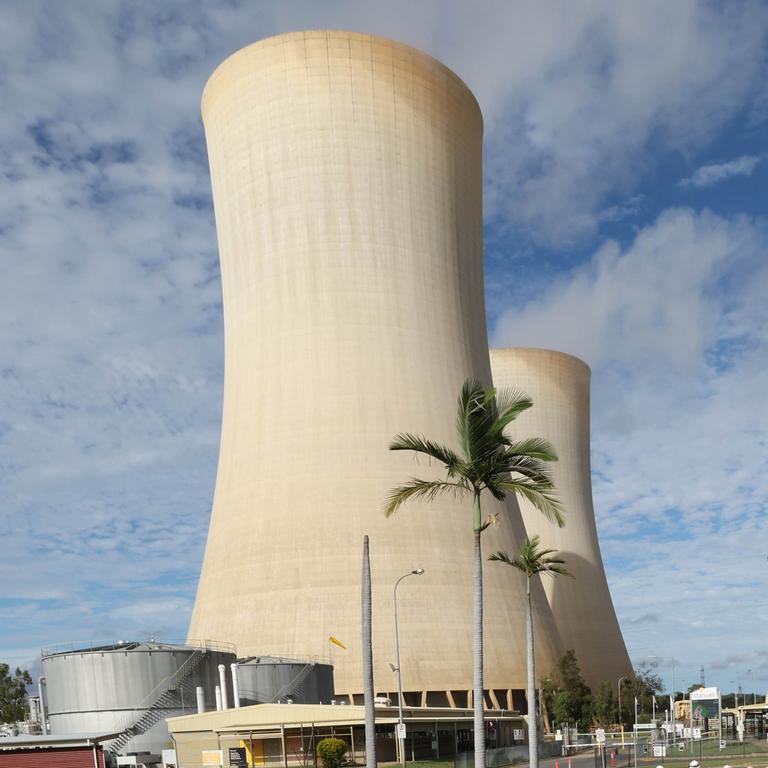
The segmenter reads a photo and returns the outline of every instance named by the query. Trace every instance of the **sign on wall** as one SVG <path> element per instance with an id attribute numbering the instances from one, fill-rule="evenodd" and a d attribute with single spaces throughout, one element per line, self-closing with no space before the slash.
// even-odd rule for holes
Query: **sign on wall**
<path id="1" fill-rule="evenodd" d="M 202 750 L 201 756 L 202 758 L 202 765 L 206 768 L 223 768 L 224 763 L 223 750 Z"/>

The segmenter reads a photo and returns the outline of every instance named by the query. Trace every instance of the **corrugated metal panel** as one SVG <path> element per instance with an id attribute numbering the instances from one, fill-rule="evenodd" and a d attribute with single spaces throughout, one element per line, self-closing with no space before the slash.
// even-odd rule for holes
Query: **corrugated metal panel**
<path id="1" fill-rule="evenodd" d="M 16 751 L 6 751 L 0 752 L 0 768 L 94 768 L 93 748 L 75 748 L 20 749 Z M 98 768 L 104 768 L 103 752 L 97 748 L 97 754 Z"/>

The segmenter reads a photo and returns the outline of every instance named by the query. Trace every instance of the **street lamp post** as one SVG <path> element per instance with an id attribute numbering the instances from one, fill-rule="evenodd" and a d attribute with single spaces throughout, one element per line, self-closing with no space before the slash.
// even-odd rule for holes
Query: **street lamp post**
<path id="1" fill-rule="evenodd" d="M 756 673 L 751 669 L 747 669 L 746 671 L 747 673 L 751 673 L 753 678 L 753 704 L 756 704 Z"/>
<path id="2" fill-rule="evenodd" d="M 622 720 L 621 707 L 621 685 L 623 681 L 629 679 L 623 676 L 618 679 L 617 685 L 617 695 L 618 717 L 618 723 L 620 728 L 621 734 L 621 746 L 624 747 L 624 732 Z"/>
<path id="3" fill-rule="evenodd" d="M 671 663 L 671 694 L 670 698 L 671 710 L 671 724 L 672 742 L 674 746 L 676 735 L 675 704 L 676 699 L 675 684 L 675 661 L 674 657 L 665 657 L 651 656 L 647 659 L 655 659 L 663 662 L 668 661 Z"/>
<path id="4" fill-rule="evenodd" d="M 638 709 L 638 699 L 635 694 L 634 701 L 634 712 L 633 735 L 633 756 L 634 768 L 637 768 L 637 731 Z"/>
<path id="5" fill-rule="evenodd" d="M 402 580 L 412 575 L 424 575 L 424 568 L 416 568 L 403 575 L 396 580 L 393 590 L 394 621 L 396 649 L 396 663 L 398 694 L 398 742 L 400 750 L 400 762 L 404 767 L 406 762 L 405 751 L 405 745 L 403 713 L 401 670 L 397 602 L 397 587 Z"/>

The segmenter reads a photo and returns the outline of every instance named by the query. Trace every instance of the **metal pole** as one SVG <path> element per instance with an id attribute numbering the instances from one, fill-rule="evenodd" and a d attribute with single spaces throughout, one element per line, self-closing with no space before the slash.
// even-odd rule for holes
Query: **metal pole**
<path id="1" fill-rule="evenodd" d="M 48 728 L 46 708 L 44 696 L 44 688 L 47 684 L 45 676 L 40 676 L 38 679 L 38 691 L 40 703 L 40 712 L 42 731 L 42 735 L 48 735 Z"/>
<path id="2" fill-rule="evenodd" d="M 397 740 L 399 755 L 399 762 L 404 766 L 406 761 L 404 747 L 404 739 L 402 734 L 403 726 L 403 714 L 401 668 L 399 638 L 397 602 L 397 587 L 401 580 L 410 574 L 410 573 L 397 579 L 394 586 L 393 593 L 394 615 L 395 638 L 396 644 L 396 664 L 398 695 L 398 727 Z"/>
<path id="3" fill-rule="evenodd" d="M 633 744 L 634 764 L 634 768 L 637 768 L 637 716 L 638 700 L 636 695 L 634 698 L 634 712 L 633 735 Z"/>
<path id="4" fill-rule="evenodd" d="M 621 711 L 621 687 L 622 681 L 626 680 L 626 677 L 623 676 L 619 678 L 617 685 L 618 695 L 618 720 L 621 733 L 621 743 L 622 749 L 624 746 L 624 732 Z"/>
<path id="5" fill-rule="evenodd" d="M 672 725 L 672 742 L 674 747 L 676 735 L 675 705 L 676 698 L 675 683 L 675 661 L 673 657 L 671 661 L 672 663 L 672 717 L 671 721 Z"/>
<path id="6" fill-rule="evenodd" d="M 690 737 L 690 754 L 693 754 L 693 720 L 692 697 L 692 691 L 690 691 L 688 696 L 689 708 Z"/>
<path id="7" fill-rule="evenodd" d="M 747 672 L 752 674 L 753 680 L 753 704 L 756 704 L 756 673 L 751 669 L 746 669 Z"/>
<path id="8" fill-rule="evenodd" d="M 401 673 L 400 651 L 398 621 L 397 600 L 397 587 L 402 580 L 412 575 L 421 575 L 425 572 L 423 568 L 416 568 L 398 578 L 395 583 L 393 589 L 393 601 L 396 655 L 396 664 L 398 695 L 398 736 L 397 741 L 400 753 L 399 758 L 401 765 L 405 766 L 406 762 L 404 729 L 403 710 L 403 699 Z"/>

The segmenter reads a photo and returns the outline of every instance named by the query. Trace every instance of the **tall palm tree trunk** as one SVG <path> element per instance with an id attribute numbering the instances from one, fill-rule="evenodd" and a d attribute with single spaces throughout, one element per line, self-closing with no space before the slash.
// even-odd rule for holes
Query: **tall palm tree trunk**
<path id="1" fill-rule="evenodd" d="M 530 768 L 538 768 L 538 744 L 535 689 L 535 667 L 533 621 L 531 601 L 530 575 L 527 580 L 526 624 L 527 636 L 527 678 L 528 719 L 529 761 Z"/>
<path id="2" fill-rule="evenodd" d="M 474 762 L 475 768 L 485 768 L 485 741 L 483 675 L 483 582 L 481 540 L 482 527 L 480 501 L 479 493 L 474 496 L 474 548 L 475 562 L 474 585 L 474 662 L 473 679 L 474 739 Z"/>
<path id="3" fill-rule="evenodd" d="M 372 633 L 371 580 L 369 550 L 369 538 L 365 534 L 363 546 L 362 585 L 362 637 L 365 726 L 365 744 L 366 768 L 376 768 L 375 716 L 374 701 L 372 649 Z"/>

